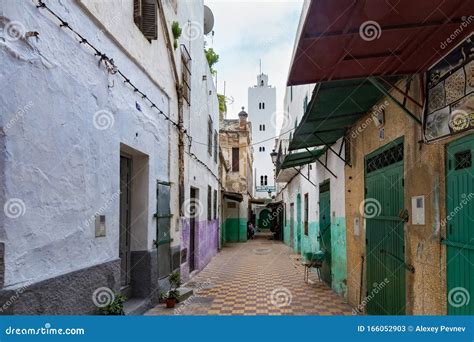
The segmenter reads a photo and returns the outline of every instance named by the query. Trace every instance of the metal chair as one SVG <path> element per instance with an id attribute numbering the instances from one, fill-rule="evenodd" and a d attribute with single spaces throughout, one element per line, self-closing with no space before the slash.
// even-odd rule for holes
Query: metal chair
<path id="1" fill-rule="evenodd" d="M 322 265 L 324 260 L 325 254 L 323 251 L 319 251 L 315 253 L 305 253 L 305 261 L 303 264 L 305 268 L 304 275 L 304 280 L 307 284 L 309 281 L 309 272 L 311 268 L 316 268 L 318 276 L 319 281 L 321 281 L 321 276 L 320 269 Z"/>

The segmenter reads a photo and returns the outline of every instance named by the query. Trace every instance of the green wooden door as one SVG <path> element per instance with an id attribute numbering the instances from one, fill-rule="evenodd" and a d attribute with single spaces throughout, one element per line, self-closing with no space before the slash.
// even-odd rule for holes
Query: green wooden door
<path id="1" fill-rule="evenodd" d="M 448 315 L 474 315 L 474 214 L 474 167 L 472 161 L 472 156 L 474 152 L 474 135 L 469 135 L 448 145 L 447 149 L 446 204 L 447 209 L 446 226 L 446 238 L 444 242 L 447 246 L 447 299 Z"/>
<path id="2" fill-rule="evenodd" d="M 365 200 L 362 206 L 366 224 L 366 258 L 367 262 L 366 287 L 366 310 L 368 314 L 387 315 L 405 315 L 405 274 L 406 270 L 404 244 L 404 222 L 400 217 L 404 207 L 403 174 L 403 143 L 396 143 L 386 147 L 366 158 L 366 193 Z"/>
<path id="3" fill-rule="evenodd" d="M 290 206 L 290 246 L 293 250 L 295 245 L 294 240 L 294 234 L 295 236 L 294 229 L 294 203 L 291 203 Z"/>
<path id="4" fill-rule="evenodd" d="M 321 277 L 330 287 L 332 282 L 331 267 L 331 236 L 330 195 L 330 191 L 326 191 L 319 194 L 319 236 L 320 248 L 325 254 L 325 258 L 323 264 L 321 268 Z"/>

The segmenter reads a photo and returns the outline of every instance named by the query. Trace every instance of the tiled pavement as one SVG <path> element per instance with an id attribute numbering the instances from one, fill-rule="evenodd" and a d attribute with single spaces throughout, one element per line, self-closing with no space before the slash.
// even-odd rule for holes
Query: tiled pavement
<path id="1" fill-rule="evenodd" d="M 184 302 L 177 305 L 175 309 L 166 309 L 162 303 L 145 314 L 150 315 L 351 315 L 353 310 L 344 302 L 343 298 L 337 295 L 323 283 L 318 281 L 315 274 L 310 275 L 310 284 L 305 283 L 303 279 L 304 270 L 296 255 L 292 254 L 289 248 L 280 242 L 272 241 L 261 237 L 248 242 L 236 244 L 229 244 L 210 262 L 208 266 L 190 281 L 186 286 L 194 288 L 194 295 Z"/>

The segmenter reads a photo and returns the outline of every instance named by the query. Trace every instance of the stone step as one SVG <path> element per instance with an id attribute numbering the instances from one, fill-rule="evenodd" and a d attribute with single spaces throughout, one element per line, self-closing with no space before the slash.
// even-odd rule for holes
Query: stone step
<path id="1" fill-rule="evenodd" d="M 193 295 L 193 290 L 192 288 L 184 287 L 180 287 L 182 288 L 178 288 L 179 293 L 178 302 L 183 302 L 187 299 Z"/>
<path id="2" fill-rule="evenodd" d="M 124 304 L 124 309 L 125 315 L 130 316 L 136 316 L 144 314 L 147 311 L 153 307 L 153 306 L 150 300 L 146 298 L 129 298 Z"/>

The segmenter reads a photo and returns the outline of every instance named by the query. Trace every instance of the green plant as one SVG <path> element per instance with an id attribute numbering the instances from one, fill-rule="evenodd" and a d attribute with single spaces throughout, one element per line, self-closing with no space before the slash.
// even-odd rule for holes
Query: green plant
<path id="1" fill-rule="evenodd" d="M 125 315 L 124 308 L 124 304 L 127 299 L 126 297 L 119 293 L 117 293 L 113 301 L 105 307 L 99 308 L 99 313 L 102 315 Z"/>
<path id="2" fill-rule="evenodd" d="M 165 301 L 168 299 L 174 299 L 178 300 L 179 296 L 179 292 L 178 289 L 182 284 L 181 277 L 179 272 L 174 272 L 170 274 L 169 279 L 170 287 L 168 293 L 161 293 L 160 295 L 160 299 L 161 301 Z"/>
<path id="3" fill-rule="evenodd" d="M 226 100 L 225 96 L 221 94 L 216 95 L 218 96 L 219 107 L 219 111 L 223 113 L 226 113 L 227 109 Z"/>
<path id="4" fill-rule="evenodd" d="M 179 291 L 177 290 L 172 290 L 168 292 L 167 298 L 174 299 L 178 300 L 179 296 Z"/>
<path id="5" fill-rule="evenodd" d="M 206 57 L 207 60 L 212 74 L 216 74 L 216 70 L 212 67 L 219 61 L 219 56 L 213 49 L 213 48 L 204 49 Z"/>
<path id="6" fill-rule="evenodd" d="M 182 283 L 181 280 L 180 273 L 178 272 L 172 272 L 169 277 L 170 287 L 170 291 L 173 290 L 175 290 L 180 287 Z"/>
<path id="7" fill-rule="evenodd" d="M 182 33 L 182 30 L 179 24 L 179 22 L 175 21 L 172 24 L 171 28 L 174 39 L 174 44 L 173 42 L 174 49 L 177 49 L 178 45 L 178 41 Z"/>

